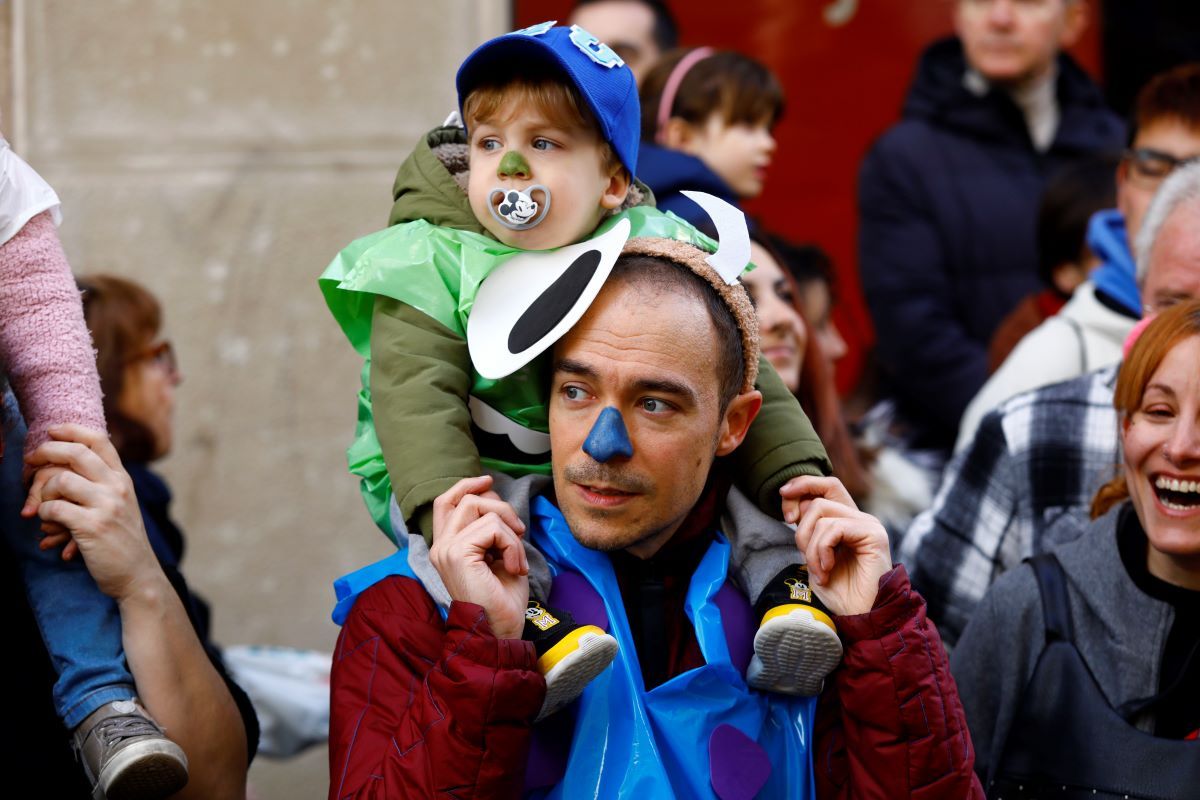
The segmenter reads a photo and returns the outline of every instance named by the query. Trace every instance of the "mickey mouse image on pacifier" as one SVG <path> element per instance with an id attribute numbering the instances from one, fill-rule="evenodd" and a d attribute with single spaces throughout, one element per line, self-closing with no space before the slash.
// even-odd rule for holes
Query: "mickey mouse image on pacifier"
<path id="1" fill-rule="evenodd" d="M 551 200 L 550 190 L 542 184 L 535 184 L 522 189 L 495 187 L 489 192 L 488 207 L 492 215 L 499 223 L 512 230 L 529 230 L 544 220 L 550 208 Z M 532 170 L 518 152 L 511 151 L 506 153 L 499 166 L 500 174 L 511 174 L 520 172 L 528 175 Z M 534 192 L 540 192 L 542 199 L 540 203 L 534 198 Z"/>
<path id="2" fill-rule="evenodd" d="M 526 230 L 539 224 L 545 217 L 550 205 L 549 189 L 539 184 L 524 190 L 494 188 L 489 195 L 489 206 L 493 215 L 500 223 L 513 230 Z M 532 191 L 540 190 L 545 197 L 539 214 L 539 204 L 532 196 Z"/>

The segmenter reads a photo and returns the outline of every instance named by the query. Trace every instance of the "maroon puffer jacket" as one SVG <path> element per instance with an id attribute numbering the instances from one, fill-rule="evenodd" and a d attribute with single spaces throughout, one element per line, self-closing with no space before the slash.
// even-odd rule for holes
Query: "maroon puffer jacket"
<path id="1" fill-rule="evenodd" d="M 360 595 L 344 626 L 334 653 L 330 733 L 330 798 L 516 798 L 521 794 L 532 723 L 543 700 L 544 686 L 531 644 L 517 640 L 496 640 L 479 605 L 454 602 L 445 623 L 418 581 L 392 576 Z M 911 588 L 903 566 L 882 577 L 875 607 L 869 614 L 835 619 L 846 645 L 845 659 L 819 701 L 813 754 L 819 800 L 873 798 L 881 800 L 984 798 L 973 768 L 973 752 L 957 692 L 938 634 L 925 617 L 923 600 Z"/>

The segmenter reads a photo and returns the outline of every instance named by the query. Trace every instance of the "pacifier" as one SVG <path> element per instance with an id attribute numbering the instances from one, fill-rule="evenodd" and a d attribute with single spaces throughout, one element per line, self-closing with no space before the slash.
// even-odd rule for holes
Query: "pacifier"
<path id="1" fill-rule="evenodd" d="M 524 189 L 495 187 L 488 194 L 488 207 L 493 217 L 504 226 L 513 230 L 529 230 L 544 220 L 550 208 L 551 200 L 550 190 L 542 184 L 535 184 Z M 544 198 L 541 203 L 534 199 L 533 194 L 539 190 Z"/>

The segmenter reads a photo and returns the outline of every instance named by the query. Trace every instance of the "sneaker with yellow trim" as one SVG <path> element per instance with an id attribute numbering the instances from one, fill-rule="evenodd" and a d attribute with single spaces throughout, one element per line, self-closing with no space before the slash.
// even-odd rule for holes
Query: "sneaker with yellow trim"
<path id="1" fill-rule="evenodd" d="M 547 688 L 545 700 L 537 720 L 550 716 L 576 699 L 590 682 L 613 662 L 618 650 L 616 639 L 595 625 L 579 625 L 568 612 L 547 607 L 535 600 L 530 600 L 527 607 L 525 624 L 522 638 L 534 644 L 538 657 L 538 666 L 545 678 Z"/>
<path id="2" fill-rule="evenodd" d="M 755 608 L 755 616 L 761 620 L 753 644 L 754 653 L 747 671 L 746 681 L 749 685 L 760 690 L 799 696 L 813 696 L 820 693 L 825 678 L 834 670 L 842 658 L 843 648 L 832 618 L 810 589 L 807 566 L 796 564 L 781 571 L 764 589 Z"/>

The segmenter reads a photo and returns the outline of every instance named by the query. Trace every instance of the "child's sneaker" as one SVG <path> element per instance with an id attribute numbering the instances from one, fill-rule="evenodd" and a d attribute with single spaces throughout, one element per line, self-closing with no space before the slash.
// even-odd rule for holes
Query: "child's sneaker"
<path id="1" fill-rule="evenodd" d="M 747 683 L 757 689 L 791 695 L 812 696 L 820 692 L 824 679 L 839 663 L 843 650 L 836 628 L 828 612 L 810 590 L 807 566 L 797 564 L 788 567 L 773 579 L 763 591 L 755 608 L 755 616 L 761 620 L 753 642 L 754 654 L 747 671 Z"/>
<path id="2" fill-rule="evenodd" d="M 547 717 L 576 699 L 586 686 L 614 661 L 618 648 L 616 639 L 594 625 L 578 625 L 569 613 L 556 609 L 550 609 L 534 600 L 529 600 L 522 639 L 534 643 L 538 656 L 538 666 L 545 678 L 547 690 L 545 700 L 537 720 Z"/>
<path id="3" fill-rule="evenodd" d="M 155 800 L 168 797 L 182 789 L 187 783 L 187 759 L 181 748 L 165 736 L 163 731 L 135 701 L 114 701 L 106 704 L 86 718 L 73 732 L 73 745 L 93 789 L 93 800 Z"/>

